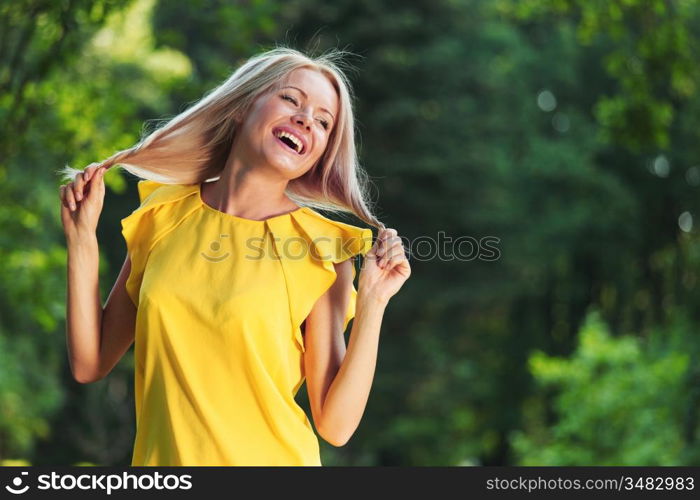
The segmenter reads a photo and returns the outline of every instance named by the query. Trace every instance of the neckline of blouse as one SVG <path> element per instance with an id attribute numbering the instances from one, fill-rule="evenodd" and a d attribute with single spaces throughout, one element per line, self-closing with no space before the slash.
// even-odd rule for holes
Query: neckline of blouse
<path id="1" fill-rule="evenodd" d="M 240 217 L 221 211 L 207 204 L 202 197 L 202 186 L 203 182 L 198 183 L 196 192 L 199 203 L 206 209 L 221 216 L 237 221 L 259 225 L 269 221 L 279 219 L 303 211 L 305 207 L 300 207 L 291 211 L 264 219 L 259 220 Z"/>

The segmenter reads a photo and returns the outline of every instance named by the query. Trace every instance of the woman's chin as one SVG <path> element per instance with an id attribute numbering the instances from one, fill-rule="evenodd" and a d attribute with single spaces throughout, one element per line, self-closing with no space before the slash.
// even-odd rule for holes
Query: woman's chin
<path id="1" fill-rule="evenodd" d="M 309 169 L 308 167 L 300 165 L 295 165 L 283 164 L 276 167 L 281 176 L 289 180 L 297 178 L 301 176 L 306 173 Z"/>
<path id="2" fill-rule="evenodd" d="M 306 168 L 300 158 L 295 158 L 283 153 L 269 156 L 268 159 L 271 166 L 276 169 L 286 177 L 300 175 Z"/>

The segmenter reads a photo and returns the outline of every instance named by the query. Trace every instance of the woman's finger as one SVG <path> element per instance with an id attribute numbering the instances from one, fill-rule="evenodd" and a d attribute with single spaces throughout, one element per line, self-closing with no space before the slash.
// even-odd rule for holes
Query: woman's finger
<path id="1" fill-rule="evenodd" d="M 393 255 L 395 255 L 403 252 L 403 242 L 399 239 L 399 240 L 394 242 L 389 246 L 388 246 L 386 250 L 380 257 L 384 257 L 385 256 L 390 257 Z"/>
<path id="2" fill-rule="evenodd" d="M 92 163 L 87 167 L 88 173 L 89 178 L 91 179 L 93 178 L 95 173 L 99 167 L 99 164 L 97 163 Z"/>
<path id="3" fill-rule="evenodd" d="M 385 256 L 387 252 L 391 251 L 392 247 L 396 245 L 400 245 L 403 243 L 401 238 L 397 234 L 395 230 L 388 230 L 386 234 L 386 238 L 381 248 L 377 252 L 377 256 L 381 258 Z"/>
<path id="4" fill-rule="evenodd" d="M 90 187 L 90 199 L 103 195 L 104 188 L 104 184 L 103 180 L 106 169 L 105 167 L 100 167 L 94 174 L 93 182 Z"/>
<path id="5" fill-rule="evenodd" d="M 83 191 L 85 184 L 85 182 L 83 177 L 83 173 L 78 173 L 76 176 L 73 187 L 74 194 L 77 201 L 81 201 L 83 198 Z"/>
<path id="6" fill-rule="evenodd" d="M 382 258 L 383 262 L 381 267 L 386 269 L 390 269 L 394 267 L 397 263 L 403 260 L 408 260 L 401 238 L 396 238 L 393 243 L 388 249 L 386 253 Z"/>
<path id="7" fill-rule="evenodd" d="M 62 184 L 59 188 L 59 197 L 62 205 L 68 208 L 68 206 L 67 202 L 65 198 L 65 190 L 66 186 Z"/>
<path id="8" fill-rule="evenodd" d="M 393 259 L 399 257 L 403 255 L 405 256 L 402 242 L 400 240 L 387 248 L 386 252 L 379 256 L 380 267 L 386 268 L 387 264 Z"/>
<path id="9" fill-rule="evenodd" d="M 381 251 L 378 251 L 378 256 L 381 256 L 385 254 L 387 250 L 394 246 L 398 244 L 400 245 L 402 244 L 402 240 L 400 237 L 396 236 L 391 238 L 386 241 L 385 242 Z"/>
<path id="10" fill-rule="evenodd" d="M 85 176 L 88 181 L 94 177 L 95 171 L 99 168 L 99 164 L 97 163 L 91 163 L 85 170 Z"/>
<path id="11" fill-rule="evenodd" d="M 405 269 L 400 273 L 407 277 L 410 276 L 410 266 L 408 260 L 406 256 L 402 256 L 391 260 L 388 265 L 385 269 L 386 271 L 390 271 L 399 266 L 405 263 L 404 267 Z"/>
<path id="12" fill-rule="evenodd" d="M 74 193 L 71 184 L 67 184 L 65 190 L 65 194 L 66 200 L 70 209 L 75 212 L 76 208 L 76 203 Z"/>

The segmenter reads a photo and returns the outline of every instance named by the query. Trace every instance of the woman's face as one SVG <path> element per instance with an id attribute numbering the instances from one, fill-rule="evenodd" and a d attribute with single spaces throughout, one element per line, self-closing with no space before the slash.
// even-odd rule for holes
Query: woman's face
<path id="1" fill-rule="evenodd" d="M 241 154 L 248 158 L 251 164 L 257 164 L 261 161 L 282 173 L 285 178 L 292 179 L 302 175 L 315 165 L 325 151 L 330 135 L 335 126 L 335 119 L 338 114 L 338 96 L 331 82 L 319 72 L 305 68 L 300 68 L 291 72 L 278 89 L 262 95 L 254 102 L 241 127 L 236 146 Z"/>

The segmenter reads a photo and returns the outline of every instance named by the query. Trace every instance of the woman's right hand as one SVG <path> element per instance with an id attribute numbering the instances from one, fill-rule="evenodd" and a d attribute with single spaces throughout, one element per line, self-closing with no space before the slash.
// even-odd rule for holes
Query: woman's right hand
<path id="1" fill-rule="evenodd" d="M 67 184 L 60 186 L 61 210 L 61 218 L 66 238 L 72 240 L 95 235 L 100 214 L 102 210 L 105 191 L 103 178 L 107 167 L 97 167 L 98 163 L 93 163 L 76 176 L 75 180 Z"/>

